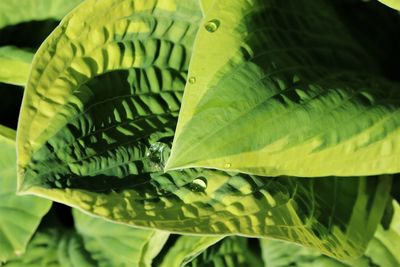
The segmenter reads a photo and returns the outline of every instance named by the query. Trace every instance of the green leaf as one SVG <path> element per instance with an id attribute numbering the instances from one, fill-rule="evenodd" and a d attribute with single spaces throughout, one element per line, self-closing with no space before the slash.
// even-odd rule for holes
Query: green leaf
<path id="1" fill-rule="evenodd" d="M 21 193 L 43 196 L 107 219 L 131 225 L 180 233 L 226 235 L 268 236 L 300 243 L 340 258 L 355 257 L 363 252 L 382 216 L 391 186 L 391 177 L 301 179 L 285 177 L 275 178 L 262 177 L 202 169 L 188 169 L 162 173 L 174 133 L 193 45 L 202 14 L 197 1 L 183 1 L 105 0 L 100 2 L 89 0 L 70 13 L 40 48 L 34 60 L 21 111 L 18 132 L 18 161 L 19 189 Z"/>
<path id="2" fill-rule="evenodd" d="M 400 254 L 398 253 L 400 250 L 400 207 L 399 203 L 393 200 L 393 205 L 394 211 L 390 226 L 388 229 L 384 229 L 381 225 L 378 229 L 375 234 L 374 238 L 369 245 L 367 249 L 365 254 L 375 262 L 383 266 L 400 266 Z"/>
<path id="3" fill-rule="evenodd" d="M 148 266 L 150 267 L 153 259 L 160 251 L 170 235 L 165 232 L 133 228 L 125 225 L 116 224 L 102 219 L 89 216 L 82 213 L 74 209 L 73 212 L 76 228 L 83 238 L 86 250 L 90 252 L 92 256 L 97 262 L 97 266 L 102 266 L 106 267 L 111 266 L 115 267 L 122 266 L 139 267 Z"/>
<path id="4" fill-rule="evenodd" d="M 139 0 L 135 1 L 105 0 L 100 4 L 91 0 L 84 3 L 66 18 L 40 48 L 33 63 L 31 76 L 26 89 L 19 122 L 18 143 L 20 179 L 28 175 L 36 160 L 46 159 L 46 164 L 60 165 L 53 171 L 60 172 L 66 169 L 82 176 L 92 174 L 95 169 L 102 169 L 104 175 L 127 171 L 122 169 L 130 168 L 131 173 L 140 172 L 141 166 L 135 166 L 134 162 L 129 166 L 121 166 L 121 170 L 112 169 L 107 172 L 104 168 L 128 164 L 126 156 L 143 157 L 146 152 L 145 147 L 165 137 L 170 138 L 173 134 L 191 52 L 191 48 L 201 14 L 196 1 L 176 2 L 172 0 L 159 2 Z M 56 150 L 53 154 L 49 149 Z M 27 181 L 25 186 L 30 187 Z"/>
<path id="5" fill-rule="evenodd" d="M 391 227 L 387 230 L 380 226 L 374 237 L 369 244 L 365 254 L 359 259 L 349 261 L 341 262 L 321 254 L 319 251 L 299 246 L 295 244 L 274 240 L 270 240 L 264 239 L 260 241 L 261 243 L 263 257 L 266 267 L 284 267 L 288 266 L 299 267 L 371 267 L 396 267 L 400 265 L 400 257 L 398 253 L 400 250 L 399 237 L 400 239 L 400 207 L 398 203 L 394 201 L 393 204 L 395 208 L 395 215 L 392 221 Z"/>
<path id="6" fill-rule="evenodd" d="M 396 9 L 400 11 L 400 0 L 379 0 L 379 1 L 388 6 L 394 9 Z"/>
<path id="7" fill-rule="evenodd" d="M 241 0 L 227 1 L 217 0 L 207 11 L 195 45 L 189 73 L 190 81 L 186 88 L 171 154 L 165 170 L 195 167 L 203 167 L 268 176 L 289 175 L 307 177 L 335 175 L 340 176 L 368 175 L 400 172 L 399 148 L 396 144 L 400 142 L 399 85 L 374 75 L 378 70 L 361 45 L 356 42 L 327 1 L 290 0 L 284 4 L 277 0 Z"/>
<path id="8" fill-rule="evenodd" d="M 8 46 L 0 47 L 0 82 L 23 86 L 27 82 L 30 69 L 31 63 L 33 57 L 33 53 L 20 49 L 16 47 Z"/>
<path id="9" fill-rule="evenodd" d="M 82 238 L 74 232 L 69 232 L 64 230 L 60 239 L 58 242 L 57 253 L 58 262 L 59 262 L 61 266 L 66 267 L 93 267 L 98 266 L 96 262 L 92 259 L 90 253 L 84 249 L 84 246 Z"/>
<path id="10" fill-rule="evenodd" d="M 37 232 L 30 243 L 25 254 L 18 258 L 12 260 L 4 265 L 7 267 L 85 267 L 94 267 L 99 265 L 91 258 L 91 254 L 87 252 L 84 247 L 82 238 L 73 231 L 62 228 L 49 228 Z"/>
<path id="11" fill-rule="evenodd" d="M 60 221 L 46 226 L 50 221 L 50 217 L 39 229 L 29 244 L 25 254 L 6 263 L 5 267 L 35 267 L 39 266 L 48 267 L 56 266 L 69 267 L 100 267 L 105 266 L 109 267 L 130 266 L 150 267 L 152 260 L 163 246 L 169 235 L 168 233 L 133 228 L 125 225 L 116 224 L 99 218 L 95 218 L 84 214 L 76 210 L 72 210 L 76 228 L 73 230 L 60 227 Z"/>
<path id="12" fill-rule="evenodd" d="M 181 236 L 172 247 L 165 256 L 162 263 L 161 263 L 160 267 L 175 267 L 186 266 L 202 253 L 208 248 L 218 242 L 222 240 L 225 236 Z"/>
<path id="13" fill-rule="evenodd" d="M 0 263 L 5 261 L 17 255 L 24 253 L 27 243 L 35 231 L 42 217 L 50 208 L 51 202 L 46 200 L 30 196 L 16 196 L 16 190 L 17 186 L 16 173 L 15 138 L 14 131 L 0 125 L 0 215 Z"/>
<path id="14" fill-rule="evenodd" d="M 9 0 L 5 1 L 0 1 L 0 28 L 11 25 L 15 25 L 19 23 L 26 22 L 34 20 L 36 21 L 50 19 L 54 19 L 58 20 L 62 19 L 62 17 L 83 0 L 67 0 L 69 1 L 61 0 Z"/>
<path id="15" fill-rule="evenodd" d="M 10 261 L 5 264 L 6 267 L 35 267 L 39 266 L 44 267 L 57 267 L 61 266 L 58 260 L 57 250 L 59 241 L 61 237 L 61 232 L 55 229 L 48 229 L 48 230 L 37 232 L 29 244 L 25 253 L 21 257 L 14 259 Z"/>
<path id="16" fill-rule="evenodd" d="M 248 246 L 248 239 L 243 237 L 238 237 L 228 237 L 214 245 L 209 248 L 191 262 L 184 266 L 199 267 L 205 266 L 222 267 L 258 267 L 263 266 L 261 259 L 256 258 L 256 257 Z"/>

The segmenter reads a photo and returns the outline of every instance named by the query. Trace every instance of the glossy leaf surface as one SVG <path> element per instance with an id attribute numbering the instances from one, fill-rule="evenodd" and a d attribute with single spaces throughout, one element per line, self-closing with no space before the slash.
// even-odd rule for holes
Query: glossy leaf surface
<path id="1" fill-rule="evenodd" d="M 369 244 L 365 253 L 361 258 L 354 260 L 341 262 L 320 254 L 318 251 L 302 247 L 297 245 L 275 240 L 261 240 L 261 244 L 264 262 L 266 267 L 284 267 L 288 266 L 299 267 L 381 267 L 396 267 L 400 265 L 400 258 L 398 252 L 400 250 L 398 241 L 400 237 L 400 208 L 398 202 L 393 202 L 394 206 L 394 215 L 389 229 L 384 229 L 381 225 Z"/>
<path id="2" fill-rule="evenodd" d="M 395 173 L 400 171 L 400 133 L 400 85 L 377 76 L 374 62 L 359 43 L 352 36 L 328 1 L 307 1 L 251 0 L 217 1 L 207 6 L 204 22 L 197 38 L 189 72 L 191 80 L 186 87 L 171 155 L 165 170 L 195 167 L 203 167 L 268 176 L 288 175 L 306 177 L 335 175 L 340 176 L 371 175 L 385 173 Z"/>
<path id="3" fill-rule="evenodd" d="M 186 80 L 193 81 L 187 75 L 194 42 L 203 15 L 197 1 L 181 1 L 105 0 L 100 3 L 90 0 L 85 2 L 69 15 L 40 48 L 33 63 L 33 68 L 23 101 L 18 133 L 18 153 L 19 189 L 21 193 L 38 195 L 58 201 L 104 218 L 132 225 L 181 233 L 227 235 L 268 236 L 300 243 L 340 258 L 353 257 L 362 254 L 382 215 L 391 185 L 391 177 L 370 177 L 301 179 L 287 177 L 271 178 L 202 169 L 190 169 L 167 172 L 162 171 L 169 153 Z"/>

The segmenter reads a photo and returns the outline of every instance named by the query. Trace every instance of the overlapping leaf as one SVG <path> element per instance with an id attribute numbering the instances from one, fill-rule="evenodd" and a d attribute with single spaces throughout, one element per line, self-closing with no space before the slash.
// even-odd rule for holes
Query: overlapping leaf
<path id="1" fill-rule="evenodd" d="M 67 0 L 69 1 L 61 0 L 8 0 L 6 1 L 0 1 L 0 28 L 7 26 L 30 21 L 33 20 L 41 20 L 52 19 L 61 20 L 65 14 L 66 14 L 83 0 Z"/>
<path id="2" fill-rule="evenodd" d="M 4 265 L 7 267 L 35 267 L 39 266 L 44 267 L 94 267 L 99 265 L 91 257 L 90 253 L 85 250 L 82 238 L 73 231 L 61 228 L 48 228 L 50 229 L 45 229 L 36 233 L 29 245 L 25 254 L 18 258 L 12 260 Z"/>
<path id="3" fill-rule="evenodd" d="M 378 0 L 388 6 L 398 10 L 400 10 L 400 1 L 398 0 Z"/>
<path id="4" fill-rule="evenodd" d="M 23 253 L 28 242 L 35 231 L 43 215 L 47 212 L 50 207 L 50 201 L 31 196 L 25 196 L 21 197 L 16 195 L 17 182 L 16 177 L 15 133 L 13 130 L 4 127 L 0 125 L 0 213 L 0 263 Z"/>
<path id="5" fill-rule="evenodd" d="M 181 236 L 171 248 L 163 259 L 163 261 L 159 267 L 177 267 L 186 266 L 211 246 L 220 241 L 225 237 L 222 236 Z"/>
<path id="6" fill-rule="evenodd" d="M 17 85 L 23 85 L 27 82 L 30 69 L 31 63 L 33 57 L 33 53 L 14 47 L 10 46 L 6 46 L 4 47 L 0 47 L 0 83 L 7 83 Z"/>
<path id="7" fill-rule="evenodd" d="M 171 156 L 167 164 L 166 170 L 188 167 L 206 167 L 268 176 L 289 175 L 308 177 L 334 175 L 340 176 L 367 175 L 399 172 L 400 117 L 398 113 L 400 108 L 400 85 L 375 76 L 376 68 L 361 44 L 357 43 L 326 0 L 306 1 L 252 0 L 218 1 L 206 1 L 204 24 L 199 33 L 192 58 L 189 74 L 191 81 L 186 88 Z"/>
<path id="8" fill-rule="evenodd" d="M 97 267 L 106 266 L 121 267 L 125 266 L 134 267 L 151 267 L 153 259 L 164 245 L 169 234 L 155 231 L 138 229 L 123 225 L 111 223 L 100 218 L 95 218 L 74 210 L 74 218 L 76 229 L 67 229 L 60 225 L 60 222 L 55 218 L 56 223 L 49 223 L 49 217 L 44 223 L 29 244 L 26 253 L 17 258 L 13 259 L 4 265 L 8 267 L 22 267 L 30 266 L 34 267 L 38 266 L 45 267 L 55 266 L 72 267 Z"/>
<path id="9" fill-rule="evenodd" d="M 103 267 L 109 267 L 107 266 L 120 267 L 124 266 L 135 267 L 152 266 L 152 261 L 164 245 L 169 235 L 168 233 L 151 230 L 136 229 L 125 225 L 116 224 L 99 218 L 95 218 L 84 214 L 76 210 L 73 210 L 74 219 L 77 231 L 83 238 L 85 249 L 90 253 L 92 258 L 97 261 L 96 266 Z"/>
<path id="10" fill-rule="evenodd" d="M 390 228 L 386 230 L 380 226 L 374 237 L 369 244 L 365 254 L 359 259 L 345 262 L 341 262 L 320 254 L 318 251 L 301 247 L 297 245 L 275 240 L 261 240 L 261 244 L 264 262 L 266 267 L 284 267 L 288 266 L 305 267 L 364 267 L 396 267 L 400 265 L 399 246 L 398 241 L 400 237 L 400 208 L 397 202 L 393 202 L 395 210 Z"/>
<path id="11" fill-rule="evenodd" d="M 228 237 L 210 247 L 192 261 L 185 265 L 180 266 L 195 267 L 207 266 L 214 267 L 249 267 L 247 266 L 258 267 L 263 266 L 261 259 L 256 257 L 252 252 L 248 246 L 248 239 L 241 237 Z"/>
<path id="12" fill-rule="evenodd" d="M 70 14 L 41 47 L 33 63 L 33 68 L 23 101 L 18 134 L 18 151 L 19 189 L 21 193 L 41 195 L 108 219 L 129 224 L 183 233 L 218 234 L 240 234 L 254 236 L 270 236 L 295 242 L 319 249 L 325 253 L 342 258 L 360 255 L 371 237 L 383 213 L 391 182 L 391 177 L 310 179 L 260 177 L 209 170 L 191 169 L 162 173 L 174 133 L 194 40 L 201 21 L 201 11 L 197 1 L 104 0 L 100 3 L 93 0 L 88 0 Z"/>

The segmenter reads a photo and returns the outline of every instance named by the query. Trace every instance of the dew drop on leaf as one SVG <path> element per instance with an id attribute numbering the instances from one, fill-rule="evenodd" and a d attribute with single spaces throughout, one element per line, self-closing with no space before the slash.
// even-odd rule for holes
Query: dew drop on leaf
<path id="1" fill-rule="evenodd" d="M 156 143 L 150 145 L 148 152 L 147 150 L 146 156 L 150 163 L 154 169 L 160 171 L 164 169 L 165 165 L 170 153 L 170 148 L 167 144 L 160 142 L 156 142 Z"/>
<path id="2" fill-rule="evenodd" d="M 196 82 L 196 78 L 192 76 L 192 77 L 189 78 L 189 82 L 190 84 L 194 84 Z"/>
<path id="3" fill-rule="evenodd" d="M 202 177 L 196 177 L 198 178 L 194 179 L 190 185 L 190 189 L 195 192 L 200 192 L 204 191 L 207 187 L 207 180 L 206 178 L 201 176 Z"/>
<path id="4" fill-rule="evenodd" d="M 214 32 L 218 29 L 220 25 L 220 21 L 216 19 L 215 19 L 208 21 L 205 25 L 205 29 L 209 32 L 213 33 Z"/>

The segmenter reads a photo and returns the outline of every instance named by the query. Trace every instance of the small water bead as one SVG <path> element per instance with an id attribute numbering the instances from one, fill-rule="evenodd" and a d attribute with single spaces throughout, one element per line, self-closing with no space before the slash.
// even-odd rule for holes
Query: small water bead
<path id="1" fill-rule="evenodd" d="M 227 163 L 223 166 L 226 168 L 230 168 L 231 167 L 231 163 Z"/>
<path id="2" fill-rule="evenodd" d="M 209 21 L 205 24 L 205 28 L 208 32 L 212 33 L 218 30 L 218 29 L 220 25 L 220 21 L 216 19 L 214 19 Z"/>
<path id="3" fill-rule="evenodd" d="M 153 144 L 152 143 L 147 153 L 146 152 L 146 156 L 156 170 L 160 170 L 160 171 L 164 169 L 166 162 L 170 154 L 170 147 L 166 144 L 161 142 L 157 142 Z"/>
<path id="4" fill-rule="evenodd" d="M 204 177 L 198 177 L 194 179 L 190 185 L 190 189 L 193 191 L 198 192 L 203 192 L 207 187 L 207 179 Z"/>
<path id="5" fill-rule="evenodd" d="M 196 82 L 196 78 L 192 76 L 193 77 L 190 77 L 188 81 L 189 81 L 190 84 L 194 84 Z"/>

